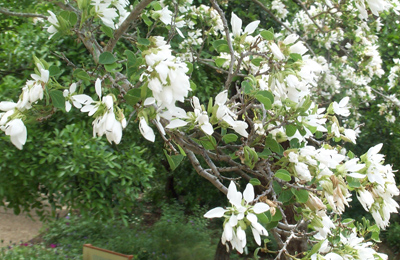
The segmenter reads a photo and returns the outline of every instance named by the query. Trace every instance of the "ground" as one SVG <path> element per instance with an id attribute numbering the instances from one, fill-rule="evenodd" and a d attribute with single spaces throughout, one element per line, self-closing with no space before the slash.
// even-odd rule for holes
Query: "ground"
<path id="1" fill-rule="evenodd" d="M 34 238 L 38 235 L 43 224 L 39 219 L 37 215 L 33 214 L 32 218 L 29 218 L 26 213 L 22 213 L 19 215 L 14 215 L 13 211 L 9 209 L 6 211 L 2 206 L 0 209 L 0 239 L 2 243 L 0 246 L 7 246 L 14 243 L 18 244 L 22 242 L 27 242 Z"/>

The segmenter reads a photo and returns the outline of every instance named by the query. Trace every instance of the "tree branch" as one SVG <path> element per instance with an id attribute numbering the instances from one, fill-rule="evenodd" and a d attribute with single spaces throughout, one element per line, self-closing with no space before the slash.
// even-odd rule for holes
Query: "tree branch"
<path id="1" fill-rule="evenodd" d="M 231 83 L 234 76 L 233 69 L 235 62 L 235 57 L 233 48 L 230 36 L 228 24 L 225 15 L 223 11 L 219 6 L 216 0 L 211 0 L 211 3 L 214 8 L 219 14 L 223 23 L 224 27 L 224 30 L 226 38 L 230 53 L 231 58 L 228 77 L 225 83 L 225 90 L 229 89 L 230 83 Z"/>
<path id="2" fill-rule="evenodd" d="M 119 28 L 115 30 L 113 37 L 109 40 L 105 49 L 105 51 L 113 52 L 112 51 L 118 41 L 121 37 L 129 28 L 132 22 L 138 18 L 145 7 L 153 1 L 154 0 L 143 0 L 136 6 L 125 20 L 119 27 Z"/>
<path id="3" fill-rule="evenodd" d="M 228 191 L 228 189 L 221 183 L 217 177 L 209 173 L 203 169 L 200 163 L 197 159 L 194 153 L 188 150 L 184 152 L 186 152 L 189 159 L 192 165 L 196 170 L 197 173 L 208 180 L 223 193 L 226 195 Z"/>
<path id="4" fill-rule="evenodd" d="M 12 16 L 25 17 L 37 17 L 45 19 L 49 18 L 46 16 L 41 14 L 31 13 L 21 13 L 9 11 L 8 9 L 4 8 L 0 8 L 0 13 L 2 13 L 6 15 Z"/>

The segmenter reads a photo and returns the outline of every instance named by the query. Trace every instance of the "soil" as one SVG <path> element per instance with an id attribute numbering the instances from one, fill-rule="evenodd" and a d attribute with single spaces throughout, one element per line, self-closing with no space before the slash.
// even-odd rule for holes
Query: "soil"
<path id="1" fill-rule="evenodd" d="M 0 247 L 16 245 L 23 243 L 27 243 L 34 244 L 42 242 L 41 236 L 43 224 L 38 215 L 32 212 L 30 218 L 27 213 L 23 212 L 16 216 L 11 209 L 7 210 L 3 207 L 0 207 Z M 65 208 L 64 210 L 57 211 L 57 217 L 65 217 L 68 212 Z"/>
<path id="2" fill-rule="evenodd" d="M 32 213 L 32 218 L 29 218 L 26 213 L 22 213 L 16 216 L 11 209 L 6 211 L 2 206 L 0 209 L 0 233 L 1 247 L 10 245 L 14 244 L 18 244 L 27 242 L 38 236 L 43 225 L 38 216 Z"/>

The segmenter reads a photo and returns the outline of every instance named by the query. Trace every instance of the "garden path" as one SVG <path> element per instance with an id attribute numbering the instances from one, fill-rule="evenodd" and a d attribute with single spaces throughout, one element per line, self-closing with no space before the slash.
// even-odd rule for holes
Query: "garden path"
<path id="1" fill-rule="evenodd" d="M 22 242 L 27 242 L 37 236 L 43 224 L 39 219 L 39 218 L 36 214 L 32 214 L 32 219 L 28 217 L 26 213 L 20 213 L 19 215 L 15 215 L 11 209 L 6 211 L 3 207 L 0 207 L 0 247 L 7 246 L 15 243 L 19 244 Z"/>

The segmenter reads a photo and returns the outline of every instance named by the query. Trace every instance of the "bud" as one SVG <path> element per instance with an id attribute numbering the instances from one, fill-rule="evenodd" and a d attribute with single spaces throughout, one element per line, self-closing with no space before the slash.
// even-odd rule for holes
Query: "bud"
<path id="1" fill-rule="evenodd" d="M 310 193 L 309 194 L 309 198 L 306 204 L 310 209 L 317 212 L 318 211 L 327 209 L 325 208 L 327 207 L 323 204 L 322 200 Z"/>

